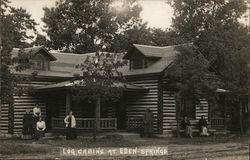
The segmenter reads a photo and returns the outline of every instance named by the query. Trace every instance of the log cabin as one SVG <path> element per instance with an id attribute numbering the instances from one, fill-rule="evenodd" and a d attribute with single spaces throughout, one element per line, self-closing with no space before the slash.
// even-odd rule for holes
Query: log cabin
<path id="1" fill-rule="evenodd" d="M 38 74 L 28 82 L 19 82 L 18 86 L 27 87 L 32 87 L 36 92 L 31 94 L 27 93 L 20 95 L 13 94 L 14 101 L 13 104 L 1 104 L 0 132 L 6 134 L 22 134 L 22 119 L 26 109 L 31 109 L 38 104 L 42 111 L 42 115 L 45 119 L 47 126 L 47 132 L 59 131 L 64 129 L 64 124 L 63 119 L 70 109 L 72 110 L 77 120 L 77 130 L 90 131 L 94 129 L 94 105 L 91 101 L 82 100 L 71 94 L 71 80 L 82 72 L 74 66 L 83 62 L 87 56 L 94 56 L 96 53 L 80 54 L 51 52 L 40 46 L 38 47 L 26 48 L 24 51 L 33 55 L 31 67 L 21 72 L 12 71 L 13 74 L 20 76 L 31 76 L 34 71 Z M 108 130 L 139 131 L 142 129 L 142 119 L 146 108 L 150 108 L 154 116 L 154 131 L 156 134 L 169 135 L 173 135 L 173 131 L 176 127 L 177 122 L 176 117 L 176 101 L 173 90 L 170 90 L 167 86 L 168 80 L 165 78 L 164 73 L 170 64 L 174 62 L 176 56 L 179 52 L 176 50 L 176 46 L 170 46 L 162 47 L 134 44 L 131 48 L 122 58 L 128 61 L 128 65 L 124 67 L 120 70 L 126 79 L 125 90 L 123 95 L 118 102 L 101 102 L 101 121 L 100 123 L 102 131 Z M 209 107 L 208 103 L 205 99 L 201 99 L 199 104 L 196 104 L 190 100 L 186 105 L 182 113 L 191 118 L 191 122 L 195 127 L 202 114 L 208 119 L 208 115 Z M 20 49 L 14 48 L 11 55 L 16 57 Z"/>

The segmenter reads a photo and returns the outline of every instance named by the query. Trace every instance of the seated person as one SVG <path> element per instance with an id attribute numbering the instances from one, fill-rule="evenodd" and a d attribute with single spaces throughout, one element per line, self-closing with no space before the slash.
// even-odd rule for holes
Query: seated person
<path id="1" fill-rule="evenodd" d="M 203 136 L 209 136 L 209 135 L 207 127 L 207 122 L 204 115 L 202 115 L 200 121 L 199 119 L 199 123 L 200 135 Z"/>
<path id="2" fill-rule="evenodd" d="M 181 124 L 181 128 L 185 130 L 185 135 L 191 138 L 193 137 L 192 134 L 192 129 L 191 124 L 188 118 L 188 117 L 185 116 L 182 121 Z"/>
<path id="3" fill-rule="evenodd" d="M 44 121 L 42 121 L 42 117 L 39 117 L 39 120 L 36 124 L 36 128 L 35 139 L 37 140 L 42 137 L 43 137 L 45 129 L 46 129 L 46 125 Z"/>

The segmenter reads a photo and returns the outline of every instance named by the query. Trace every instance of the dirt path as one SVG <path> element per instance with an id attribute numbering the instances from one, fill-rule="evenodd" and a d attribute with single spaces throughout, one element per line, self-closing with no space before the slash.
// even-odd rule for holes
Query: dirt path
<path id="1" fill-rule="evenodd" d="M 115 159 L 138 160 L 159 160 L 157 159 L 164 160 L 249 160 L 249 143 L 248 139 L 241 139 L 234 141 L 230 142 L 216 143 L 209 143 L 208 140 L 204 139 L 204 143 L 196 139 L 195 141 L 184 139 L 145 139 L 141 138 L 137 139 L 128 139 L 121 142 L 107 141 L 103 141 L 106 143 L 102 145 L 100 140 L 100 146 L 107 148 L 109 148 L 107 143 L 114 143 L 115 147 L 118 148 L 125 143 L 132 146 L 129 147 L 139 146 L 144 147 L 157 146 L 168 147 L 168 156 L 139 157 L 135 155 L 131 156 L 125 156 L 105 157 L 107 159 Z M 10 145 L 23 145 L 32 148 L 33 152 L 23 154 L 17 153 L 9 155 L 4 155 L 3 159 L 11 158 L 22 159 L 20 158 L 27 159 L 77 159 L 103 159 L 104 157 L 85 157 L 63 156 L 60 153 L 60 147 L 64 146 L 65 147 L 69 146 L 75 148 L 86 148 L 88 145 L 84 144 L 88 142 L 85 142 L 80 139 L 76 141 L 67 141 L 61 140 L 40 142 L 36 143 L 24 143 L 21 141 L 17 142 L 11 140 Z M 39 153 L 40 148 L 48 150 L 44 153 Z M 90 143 L 89 146 L 92 147 L 93 144 Z M 0 152 L 1 155 L 1 149 Z"/>

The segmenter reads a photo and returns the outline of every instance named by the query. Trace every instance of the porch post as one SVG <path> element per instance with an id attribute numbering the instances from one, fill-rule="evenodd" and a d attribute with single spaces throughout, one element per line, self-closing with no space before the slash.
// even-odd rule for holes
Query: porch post
<path id="1" fill-rule="evenodd" d="M 224 116 L 223 114 L 224 118 L 224 129 L 227 130 L 227 122 L 226 111 L 227 113 L 226 106 L 226 99 L 225 95 L 221 95 L 223 96 L 223 110 L 224 114 L 223 112 Z"/>
<path id="2" fill-rule="evenodd" d="M 68 115 L 71 108 L 71 97 L 70 93 L 66 93 L 66 104 L 65 102 L 66 106 L 66 115 Z"/>
<path id="3" fill-rule="evenodd" d="M 100 96 L 99 95 L 96 101 L 96 123 L 95 121 L 96 126 L 94 127 L 96 127 L 96 131 L 100 131 L 100 119 L 101 115 L 100 114 L 101 100 Z"/>

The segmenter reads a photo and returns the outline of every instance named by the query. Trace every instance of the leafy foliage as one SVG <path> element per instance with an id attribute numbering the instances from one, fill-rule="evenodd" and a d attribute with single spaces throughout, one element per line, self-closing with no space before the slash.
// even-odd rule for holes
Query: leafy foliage
<path id="1" fill-rule="evenodd" d="M 22 70 L 27 67 L 28 63 L 26 63 L 29 58 L 29 55 L 23 56 L 18 56 L 15 58 L 11 57 L 11 52 L 14 47 L 18 47 L 20 48 L 27 47 L 30 45 L 25 41 L 32 38 L 32 36 L 29 36 L 27 33 L 28 30 L 35 31 L 35 26 L 36 24 L 34 20 L 30 18 L 30 14 L 27 14 L 25 10 L 21 8 L 17 9 L 10 6 L 9 5 L 7 0 L 2 0 L 1 2 L 0 29 L 1 27 L 0 34 L 1 39 L 0 43 L 1 63 L 1 100 L 5 102 L 10 102 L 13 93 L 17 82 L 23 80 L 19 77 L 16 77 L 10 74 L 12 69 L 18 71 Z M 22 55 L 23 50 L 21 49 L 18 55 Z M 11 65 L 12 67 L 15 63 L 15 67 L 10 68 Z"/>
<path id="2" fill-rule="evenodd" d="M 212 28 L 217 24 L 219 24 L 223 26 L 228 25 L 232 23 L 239 23 L 238 20 L 246 10 L 246 5 L 245 7 L 244 1 L 240 1 L 234 0 L 236 1 L 216 0 L 174 0 L 173 3 L 174 11 L 173 28 L 181 35 L 185 35 L 186 39 L 195 40 L 195 38 L 200 36 L 200 34 L 204 31 L 210 30 Z"/>
<path id="3" fill-rule="evenodd" d="M 246 28 L 237 24 L 231 24 L 229 29 L 229 26 L 218 26 L 208 31 L 203 33 L 197 41 L 196 43 L 200 50 L 204 53 L 205 57 L 209 60 L 211 64 L 220 74 L 220 76 L 224 83 L 224 88 L 233 91 L 234 93 L 238 93 L 243 94 L 249 92 L 249 69 L 248 64 L 250 63 L 249 52 L 250 47 L 249 44 L 250 35 L 247 32 Z"/>
<path id="4" fill-rule="evenodd" d="M 78 77 L 76 81 L 73 82 L 75 82 L 75 86 L 73 90 L 74 90 L 76 94 L 80 95 L 84 98 L 90 99 L 91 100 L 95 100 L 99 97 L 103 100 L 107 100 L 109 99 L 116 100 L 121 96 L 123 89 L 124 91 L 124 86 L 122 82 L 124 82 L 124 78 L 122 74 L 119 70 L 119 68 L 124 67 L 122 66 L 126 65 L 126 61 L 123 61 L 116 57 L 120 55 L 115 54 L 105 53 L 96 53 L 96 55 L 94 56 L 88 56 L 85 61 L 81 64 L 80 64 L 76 67 L 81 69 L 83 73 L 83 77 Z"/>
<path id="5" fill-rule="evenodd" d="M 139 15 L 142 8 L 137 4 L 135 0 L 122 0 L 120 4 L 114 4 L 112 0 L 85 0 L 84 2 L 79 0 L 65 0 L 57 2 L 56 7 L 50 8 L 44 8 L 45 14 L 43 20 L 46 24 L 46 28 L 45 30 L 50 40 L 50 47 L 54 49 L 59 49 L 68 52 L 81 53 L 94 52 L 101 49 L 105 50 L 109 49 L 112 42 L 116 37 L 122 34 L 126 30 L 141 22 Z"/>
<path id="6" fill-rule="evenodd" d="M 37 45 L 44 45 L 49 48 L 62 50 L 64 52 L 81 53 L 95 52 L 99 50 L 111 52 L 123 52 L 128 50 L 133 43 L 140 44 L 162 46 L 178 44 L 182 42 L 182 37 L 169 30 L 164 30 L 157 28 L 148 28 L 147 23 L 142 22 L 142 20 L 139 15 L 142 9 L 138 3 L 134 0 L 122 0 L 116 2 L 112 0 L 88 0 L 83 2 L 78 0 L 66 0 L 58 2 L 55 8 L 44 8 L 45 14 L 43 20 L 46 23 L 45 30 L 49 38 L 39 35 L 34 44 Z"/>
<path id="7" fill-rule="evenodd" d="M 134 26 L 134 27 L 130 29 L 125 31 L 123 36 L 120 36 L 115 39 L 112 43 L 111 47 L 111 51 L 119 52 L 123 51 L 127 51 L 131 46 L 133 44 L 140 44 L 158 46 L 164 46 L 175 45 L 187 42 L 184 38 L 176 34 L 174 31 L 170 30 L 163 30 L 159 28 L 148 28 L 146 24 L 142 24 L 139 26 Z"/>
<path id="8" fill-rule="evenodd" d="M 170 78 L 172 83 L 174 83 L 174 88 L 177 89 L 177 95 L 183 99 L 190 99 L 195 100 L 198 104 L 201 98 L 206 98 L 212 95 L 217 88 L 221 85 L 219 80 L 214 71 L 212 71 L 209 63 L 202 54 L 201 54 L 193 47 L 186 45 L 187 46 L 182 45 L 184 46 L 179 46 L 176 48 L 180 53 L 172 64 L 165 72 L 166 76 Z"/>
<path id="9" fill-rule="evenodd" d="M 208 0 L 201 1 L 197 0 L 173 0 L 173 6 L 175 10 L 175 16 L 173 20 L 173 26 L 175 31 L 179 34 L 192 41 L 196 45 L 198 50 L 203 54 L 210 64 L 219 75 L 224 83 L 223 87 L 236 93 L 246 93 L 249 88 L 249 69 L 247 65 L 249 62 L 249 40 L 250 36 L 246 27 L 239 23 L 239 19 L 246 10 L 246 6 L 243 1 Z"/>

